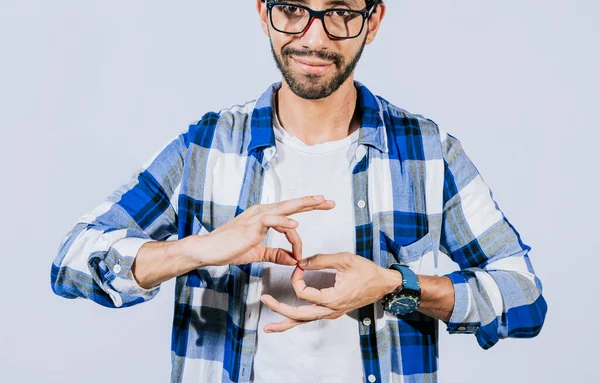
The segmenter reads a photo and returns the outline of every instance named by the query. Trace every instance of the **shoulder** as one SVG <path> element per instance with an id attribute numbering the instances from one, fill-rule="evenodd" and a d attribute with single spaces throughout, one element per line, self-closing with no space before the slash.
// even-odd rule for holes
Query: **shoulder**
<path id="1" fill-rule="evenodd" d="M 386 123 L 386 129 L 392 133 L 390 136 L 398 141 L 398 137 L 409 137 L 412 139 L 406 141 L 408 145 L 417 145 L 417 143 L 421 143 L 423 147 L 423 159 L 427 159 L 442 158 L 450 162 L 454 162 L 457 158 L 466 156 L 461 142 L 458 138 L 439 126 L 431 119 L 419 114 L 409 112 L 392 104 L 388 101 L 378 95 L 377 97 L 380 102 Z"/>
<path id="2" fill-rule="evenodd" d="M 418 142 L 423 145 L 426 157 L 438 157 L 444 146 L 452 145 L 458 142 L 456 138 L 448 133 L 445 129 L 439 127 L 437 123 L 432 119 L 417 113 L 410 112 L 393 104 L 381 96 L 376 96 L 381 108 L 385 125 L 388 132 L 388 136 L 393 140 L 405 140 L 409 139 L 407 143 L 414 145 Z"/>
<path id="3" fill-rule="evenodd" d="M 430 136 L 436 136 L 441 137 L 446 135 L 447 133 L 441 129 L 439 127 L 433 120 L 420 114 L 410 112 L 393 104 L 381 96 L 376 96 L 380 104 L 384 117 L 384 121 L 388 130 L 390 130 L 395 133 L 410 134 L 416 134 Z"/>
<path id="4" fill-rule="evenodd" d="M 184 134 L 186 147 L 199 146 L 205 148 L 215 148 L 225 153 L 232 152 L 239 152 L 242 147 L 249 141 L 250 133 L 250 125 L 254 109 L 256 104 L 256 100 L 251 100 L 243 103 L 234 105 L 217 111 L 210 111 L 206 113 L 198 120 L 190 124 L 187 131 Z"/>

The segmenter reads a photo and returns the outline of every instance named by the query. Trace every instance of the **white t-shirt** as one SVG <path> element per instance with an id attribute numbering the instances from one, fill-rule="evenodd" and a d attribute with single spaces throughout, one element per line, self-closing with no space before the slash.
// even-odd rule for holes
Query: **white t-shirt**
<path id="1" fill-rule="evenodd" d="M 358 130 L 343 139 L 310 146 L 291 136 L 280 126 L 275 113 L 273 114 L 277 153 L 270 163 L 271 167 L 265 175 L 265 183 L 273 185 L 262 190 L 273 190 L 274 195 L 266 196 L 269 203 L 311 195 L 321 195 L 336 202 L 336 207 L 328 211 L 313 211 L 291 216 L 300 223 L 297 230 L 303 242 L 303 258 L 319 253 L 355 252 L 355 222 L 353 214 L 351 176 L 359 134 Z M 355 311 L 334 320 L 325 319 L 303 324 L 282 333 L 264 333 L 264 327 L 269 323 L 281 322 L 284 318 L 261 303 L 257 349 L 253 369 L 255 383 L 277 382 L 294 383 L 316 382 L 351 383 L 364 381 L 357 316 Z M 297 298 L 290 281 L 293 267 L 264 263 L 263 293 L 272 295 L 275 299 L 293 306 L 309 304 Z M 308 286 L 323 288 L 334 286 L 335 270 L 305 271 L 304 278 Z M 291 246 L 283 234 L 270 229 L 266 245 L 291 250 Z"/>

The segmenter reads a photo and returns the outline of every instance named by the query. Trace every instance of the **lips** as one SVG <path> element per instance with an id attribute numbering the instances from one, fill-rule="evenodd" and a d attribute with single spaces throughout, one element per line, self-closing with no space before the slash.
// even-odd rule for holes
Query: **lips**
<path id="1" fill-rule="evenodd" d="M 315 61 L 303 59 L 300 59 L 292 57 L 293 62 L 304 72 L 308 74 L 321 74 L 328 70 L 333 64 L 332 62 Z"/>
<path id="2" fill-rule="evenodd" d="M 305 65 L 316 66 L 327 66 L 332 64 L 331 62 L 321 61 L 313 61 L 304 59 L 296 58 L 292 58 L 295 60 L 300 63 Z"/>

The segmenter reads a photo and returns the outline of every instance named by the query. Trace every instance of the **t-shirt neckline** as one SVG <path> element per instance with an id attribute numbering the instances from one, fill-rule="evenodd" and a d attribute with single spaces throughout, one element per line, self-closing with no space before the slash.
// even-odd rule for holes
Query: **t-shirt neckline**
<path id="1" fill-rule="evenodd" d="M 358 129 L 346 137 L 338 140 L 330 141 L 313 145 L 308 145 L 298 138 L 289 134 L 280 124 L 275 107 L 273 107 L 273 116 L 272 118 L 275 137 L 277 141 L 294 149 L 305 153 L 318 154 L 324 154 L 333 152 L 343 148 L 346 148 L 358 141 L 358 138 L 360 129 Z"/>

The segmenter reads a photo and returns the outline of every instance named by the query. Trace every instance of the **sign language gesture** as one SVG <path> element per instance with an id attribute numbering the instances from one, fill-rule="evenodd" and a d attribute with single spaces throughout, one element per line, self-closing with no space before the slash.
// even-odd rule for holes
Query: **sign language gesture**
<path id="1" fill-rule="evenodd" d="M 323 196 L 309 196 L 270 204 L 252 206 L 229 222 L 217 228 L 208 235 L 211 239 L 210 251 L 203 250 L 203 261 L 204 265 L 218 266 L 230 264 L 247 264 L 255 262 L 271 262 L 283 265 L 294 266 L 302 257 L 302 242 L 296 230 L 298 222 L 287 217 L 290 215 L 315 210 L 330 210 L 335 206 L 335 202 L 325 200 Z M 292 252 L 279 248 L 266 247 L 261 244 L 270 227 L 285 235 L 292 246 Z"/>
<path id="2" fill-rule="evenodd" d="M 399 272 L 386 269 L 365 258 L 349 253 L 338 253 L 334 254 L 318 254 L 299 262 L 291 277 L 293 287 L 298 298 L 313 304 L 295 307 L 279 302 L 271 296 L 266 294 L 261 297 L 261 301 L 273 311 L 283 315 L 286 319 L 278 323 L 271 323 L 264 327 L 264 332 L 283 332 L 304 323 L 320 319 L 336 319 L 349 312 L 377 301 L 402 284 L 402 278 Z M 337 270 L 334 286 L 320 290 L 307 286 L 303 279 L 304 270 L 320 270 L 333 268 Z"/>
<path id="3" fill-rule="evenodd" d="M 330 210 L 335 207 L 335 202 L 326 200 L 323 196 L 309 196 L 270 204 L 254 205 L 225 224 L 205 235 L 191 235 L 177 241 L 149 242 L 141 247 L 132 266 L 132 274 L 141 287 L 150 288 L 172 278 L 201 267 L 248 264 L 255 262 L 271 262 L 283 265 L 295 266 L 302 257 L 302 242 L 296 230 L 298 222 L 287 217 L 290 215 L 315 210 Z M 284 234 L 292 246 L 292 252 L 284 249 L 265 247 L 262 243 L 270 227 Z M 165 253 L 170 256 L 171 262 L 164 262 Z"/>

